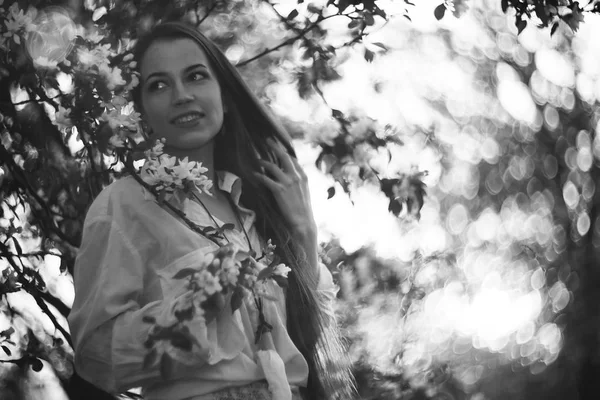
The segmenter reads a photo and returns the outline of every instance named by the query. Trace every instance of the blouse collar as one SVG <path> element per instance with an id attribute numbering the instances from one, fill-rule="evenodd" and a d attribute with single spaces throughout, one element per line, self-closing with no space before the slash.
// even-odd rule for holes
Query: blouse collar
<path id="1" fill-rule="evenodd" d="M 239 205 L 240 195 L 241 197 L 242 183 L 241 178 L 235 174 L 231 172 L 223 170 L 217 170 L 216 172 L 218 180 L 217 184 L 220 189 L 226 192 L 230 193 L 232 199 L 235 205 Z"/>
<path id="2" fill-rule="evenodd" d="M 233 201 L 236 206 L 240 207 L 239 203 L 242 190 L 242 182 L 240 177 L 233 173 L 225 170 L 216 170 L 217 180 L 217 188 L 230 194 Z M 176 190 L 168 200 L 171 205 L 178 208 L 185 205 L 188 199 L 183 190 Z M 192 191 L 200 192 L 196 186 Z"/>

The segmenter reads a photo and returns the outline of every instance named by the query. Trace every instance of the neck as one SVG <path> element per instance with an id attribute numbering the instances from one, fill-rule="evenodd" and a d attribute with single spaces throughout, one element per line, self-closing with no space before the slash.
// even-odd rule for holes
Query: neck
<path id="1" fill-rule="evenodd" d="M 177 157 L 178 159 L 182 159 L 188 156 L 188 161 L 195 161 L 201 163 L 203 167 L 207 168 L 208 170 L 206 174 L 208 178 L 212 180 L 213 184 L 211 191 L 213 195 L 218 188 L 218 177 L 214 165 L 214 144 L 212 140 L 210 142 L 196 149 L 191 150 L 187 149 L 172 148 L 167 145 L 164 146 L 164 152 L 173 157 Z"/>

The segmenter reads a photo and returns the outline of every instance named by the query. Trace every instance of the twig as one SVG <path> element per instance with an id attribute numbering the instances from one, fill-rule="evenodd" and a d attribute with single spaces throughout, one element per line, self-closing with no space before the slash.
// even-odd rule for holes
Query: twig
<path id="1" fill-rule="evenodd" d="M 218 4 L 218 0 L 215 0 L 213 4 L 209 9 L 204 17 L 202 19 L 201 18 L 197 24 L 198 27 L 205 21 L 216 8 Z M 197 13 L 197 8 L 196 11 Z"/>
<path id="2" fill-rule="evenodd" d="M 23 174 L 22 169 L 15 163 L 10 154 L 3 146 L 0 146 L 0 160 L 3 160 L 8 166 L 12 174 L 20 179 L 22 185 L 26 190 L 29 196 L 30 196 L 44 209 L 47 215 L 52 215 L 52 211 L 48 207 L 46 203 L 29 184 L 28 180 Z M 77 247 L 74 242 L 55 225 L 52 222 L 50 225 L 54 233 L 68 244 L 74 247 Z"/>
<path id="3" fill-rule="evenodd" d="M 164 205 L 172 211 L 183 220 L 190 229 L 215 243 L 220 246 L 221 245 L 218 240 L 208 235 L 198 228 L 197 224 L 188 219 L 186 215 L 182 211 L 175 207 L 167 201 L 164 201 L 159 204 Z M 138 174 L 135 170 L 130 160 L 126 160 L 124 164 L 131 174 L 133 178 L 151 193 L 155 198 L 159 198 L 157 194 L 152 187 L 145 182 L 143 180 Z"/>
<path id="4" fill-rule="evenodd" d="M 26 291 L 30 293 L 42 311 L 48 316 L 55 327 L 57 329 L 62 333 L 69 345 L 73 348 L 73 343 L 70 334 L 60 325 L 55 317 L 44 302 L 39 296 L 40 294 L 38 289 L 28 281 L 23 272 L 18 267 L 13 260 L 13 258 L 9 256 L 11 253 L 8 247 L 4 244 L 0 242 L 0 248 L 3 254 L 13 269 L 18 274 L 22 284 Z"/>
<path id="5" fill-rule="evenodd" d="M 39 102 L 39 99 L 28 99 L 30 100 L 25 100 L 20 102 L 14 103 L 11 104 L 14 106 L 21 105 L 34 102 Z M 61 93 L 53 97 L 45 97 L 49 100 L 52 100 L 63 96 L 65 95 Z"/>
<path id="6" fill-rule="evenodd" d="M 278 45 L 271 48 L 267 49 L 260 53 L 235 65 L 238 67 L 241 67 L 246 65 L 251 62 L 263 56 L 279 49 L 285 46 L 293 43 L 297 40 L 304 37 L 306 34 L 318 26 L 321 22 L 334 17 L 343 16 L 347 16 L 344 14 L 334 14 L 324 17 L 321 14 L 315 22 L 308 26 L 303 29 L 287 25 L 289 29 L 299 33 L 297 35 L 284 41 Z M 279 13 L 275 10 L 279 18 L 284 18 Z M 271 3 L 267 1 L 267 3 L 273 7 Z"/>

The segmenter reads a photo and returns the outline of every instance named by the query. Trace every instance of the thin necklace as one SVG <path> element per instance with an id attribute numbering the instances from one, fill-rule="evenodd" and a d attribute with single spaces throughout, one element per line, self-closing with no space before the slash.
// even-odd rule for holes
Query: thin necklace
<path id="1" fill-rule="evenodd" d="M 231 197 L 231 193 L 228 193 L 227 198 L 233 210 L 237 220 L 245 235 L 246 239 L 248 243 L 249 251 L 253 252 L 252 245 L 248 234 L 240 217 L 238 212 L 237 207 L 234 203 Z M 197 195 L 193 193 L 195 197 L 205 210 L 215 224 L 218 230 L 221 227 L 213 216 L 208 209 Z M 223 235 L 227 242 L 231 243 L 231 242 L 223 230 Z"/>
<path id="2" fill-rule="evenodd" d="M 233 210 L 238 222 L 244 233 L 247 241 L 248 243 L 249 250 L 252 254 L 253 252 L 252 245 L 248 234 L 245 228 L 243 221 L 242 221 L 238 211 L 237 206 L 233 201 L 232 197 L 230 192 L 227 197 Z"/>

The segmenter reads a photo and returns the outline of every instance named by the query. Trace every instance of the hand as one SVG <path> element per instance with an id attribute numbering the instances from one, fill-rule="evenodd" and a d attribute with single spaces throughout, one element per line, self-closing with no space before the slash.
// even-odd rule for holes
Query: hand
<path id="1" fill-rule="evenodd" d="M 316 225 L 313 214 L 311 204 L 307 177 L 297 159 L 291 156 L 282 145 L 269 138 L 267 142 L 274 152 L 281 166 L 266 160 L 258 160 L 266 173 L 254 173 L 258 180 L 262 182 L 266 187 L 270 189 L 288 223 L 290 228 L 294 233 L 316 237 Z"/>

